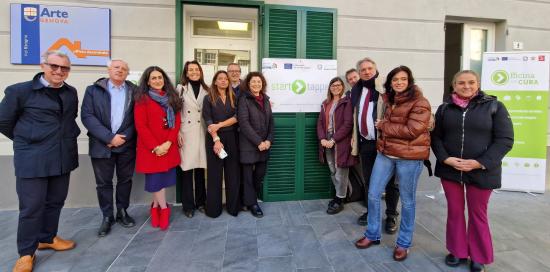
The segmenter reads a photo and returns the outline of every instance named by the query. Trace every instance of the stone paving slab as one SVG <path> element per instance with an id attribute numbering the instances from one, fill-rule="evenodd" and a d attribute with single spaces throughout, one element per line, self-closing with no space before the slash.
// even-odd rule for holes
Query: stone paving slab
<path id="1" fill-rule="evenodd" d="M 350 272 L 354 271 L 399 272 L 411 271 L 430 272 L 450 272 L 469 271 L 466 264 L 453 268 L 448 267 L 442 262 L 446 252 L 445 243 L 446 202 L 439 185 L 431 179 L 425 179 L 417 191 L 417 207 L 415 235 L 409 258 L 402 262 L 396 262 L 391 258 L 396 235 L 383 235 L 381 245 L 363 250 L 356 249 L 352 243 L 363 235 L 365 228 L 356 224 L 356 219 L 366 210 L 360 202 L 346 204 L 344 211 L 336 215 L 326 215 L 327 200 L 316 200 L 260 203 L 265 213 L 264 218 L 258 219 L 243 211 L 236 217 L 223 213 L 220 217 L 212 219 L 199 212 L 192 218 L 184 217 L 179 206 L 174 207 L 169 230 L 164 232 L 151 228 L 149 220 L 149 207 L 145 205 L 132 205 L 128 212 L 138 221 L 134 228 L 124 228 L 115 223 L 110 234 L 103 238 L 97 237 L 97 229 L 101 222 L 101 213 L 97 207 L 63 209 L 61 218 L 59 236 L 76 240 L 77 248 L 68 252 L 37 251 L 35 271 L 122 272 L 167 271 L 197 271 L 228 272 L 241 271 L 290 272 Z M 492 194 L 489 211 L 496 262 L 489 266 L 489 271 L 550 271 L 550 194 L 531 196 L 523 193 L 500 192 Z M 0 271 L 10 271 L 17 256 L 15 247 L 18 211 L 0 211 Z"/>

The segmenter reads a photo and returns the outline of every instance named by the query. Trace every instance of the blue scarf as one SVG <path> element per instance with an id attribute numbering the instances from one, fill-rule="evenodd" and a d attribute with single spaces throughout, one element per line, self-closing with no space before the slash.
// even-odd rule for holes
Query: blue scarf
<path id="1" fill-rule="evenodd" d="M 174 128 L 175 122 L 175 118 L 174 111 L 170 105 L 169 104 L 169 100 L 167 94 L 161 95 L 157 92 L 151 89 L 150 88 L 148 93 L 151 98 L 155 101 L 160 104 L 161 107 L 165 110 L 168 128 Z"/>

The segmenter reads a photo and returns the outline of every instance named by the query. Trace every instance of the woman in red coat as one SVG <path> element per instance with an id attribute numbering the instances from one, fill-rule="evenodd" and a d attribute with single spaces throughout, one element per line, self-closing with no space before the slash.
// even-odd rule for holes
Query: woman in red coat
<path id="1" fill-rule="evenodd" d="M 135 96 L 135 104 L 134 113 L 137 138 L 136 171 L 145 174 L 145 190 L 153 194 L 153 202 L 151 206 L 151 223 L 153 227 L 160 227 L 162 231 L 168 228 L 170 213 L 170 209 L 166 201 L 165 188 L 176 184 L 176 168 L 180 163 L 180 157 L 177 144 L 177 138 L 181 123 L 180 114 L 176 114 L 181 110 L 182 105 L 173 85 L 164 71 L 155 65 L 146 69 L 141 77 L 139 86 Z"/>

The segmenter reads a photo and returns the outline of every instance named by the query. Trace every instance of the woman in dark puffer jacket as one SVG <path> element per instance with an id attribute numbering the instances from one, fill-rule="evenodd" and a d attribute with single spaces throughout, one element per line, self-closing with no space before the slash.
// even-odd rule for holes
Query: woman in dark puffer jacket
<path id="1" fill-rule="evenodd" d="M 492 263 L 494 259 L 491 237 L 487 215 L 487 208 L 492 189 L 501 188 L 501 162 L 506 153 L 513 147 L 513 129 L 510 117 L 504 105 L 494 97 L 487 95 L 479 89 L 479 77 L 474 71 L 464 70 L 455 75 L 452 83 L 453 91 L 450 101 L 441 105 L 436 112 L 436 124 L 432 136 L 432 147 L 437 160 L 435 171 L 435 175 L 441 178 L 443 188 L 447 199 L 448 207 L 446 238 L 446 246 L 449 252 L 445 259 L 446 264 L 450 266 L 457 266 L 469 257 L 471 258 L 470 271 L 484 271 L 484 264 Z M 468 207 L 468 228 L 464 215 L 465 201 Z"/>

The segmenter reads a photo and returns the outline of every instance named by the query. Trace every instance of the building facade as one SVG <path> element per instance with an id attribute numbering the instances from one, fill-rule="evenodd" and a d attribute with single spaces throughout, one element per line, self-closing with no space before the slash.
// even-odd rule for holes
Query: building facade
<path id="1" fill-rule="evenodd" d="M 10 3 L 31 3 L 66 6 L 111 8 L 111 57 L 128 60 L 131 71 L 139 72 L 151 65 L 157 65 L 166 70 L 175 82 L 185 61 L 197 58 L 205 67 L 205 80 L 209 83 L 215 70 L 225 68 L 228 62 L 238 62 L 243 68 L 243 73 L 260 69 L 262 57 L 310 58 L 335 58 L 338 63 L 338 72 L 341 76 L 361 58 L 368 56 L 376 61 L 382 77 L 395 66 L 406 65 L 411 68 L 417 81 L 435 110 L 448 90 L 451 76 L 462 67 L 481 71 L 481 54 L 487 51 L 550 51 L 550 0 L 443 0 L 439 1 L 421 0 L 399 1 L 348 0 L 340 1 L 318 0 L 268 0 L 264 1 L 228 0 L 199 1 L 157 0 L 43 1 L 5 1 L 0 4 L 0 90 L 16 82 L 29 80 L 40 69 L 36 66 L 10 64 Z M 97 206 L 94 177 L 87 151 L 87 137 L 84 129 L 79 138 L 80 168 L 73 172 L 67 206 Z M 17 208 L 11 141 L 0 135 L 0 169 L 3 189 L 0 193 L 0 210 Z M 77 87 L 81 99 L 87 85 L 106 75 L 106 67 L 74 66 L 67 83 Z M 138 202 L 148 201 L 143 190 L 143 178 L 137 175 L 134 182 L 132 200 Z M 220 22 L 238 23 L 245 29 L 240 31 L 230 28 L 224 28 Z M 171 189 L 171 199 L 176 199 L 176 189 Z M 308 115 L 302 117 L 307 123 Z"/>

